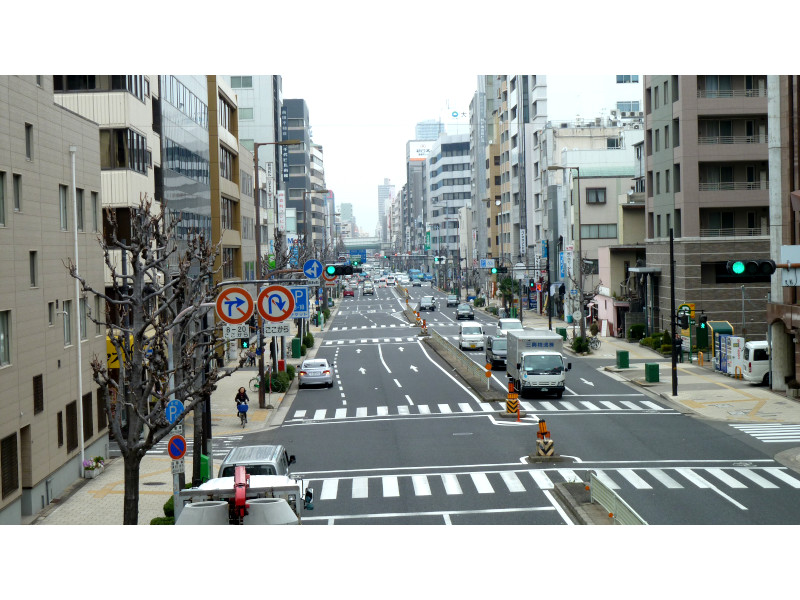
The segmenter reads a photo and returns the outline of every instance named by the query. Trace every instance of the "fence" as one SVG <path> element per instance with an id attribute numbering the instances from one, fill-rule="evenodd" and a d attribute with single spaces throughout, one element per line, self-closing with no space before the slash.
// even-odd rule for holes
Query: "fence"
<path id="1" fill-rule="evenodd" d="M 610 488 L 603 483 L 594 472 L 590 472 L 590 497 L 592 503 L 596 502 L 613 515 L 615 524 L 630 525 L 647 525 L 647 522 L 643 519 L 620 497 Z"/>

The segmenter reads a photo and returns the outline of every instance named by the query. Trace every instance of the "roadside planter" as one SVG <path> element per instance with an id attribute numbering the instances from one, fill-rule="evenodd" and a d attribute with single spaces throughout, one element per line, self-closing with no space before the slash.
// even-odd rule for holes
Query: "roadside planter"
<path id="1" fill-rule="evenodd" d="M 97 456 L 92 459 L 83 460 L 84 478 L 91 479 L 96 477 L 104 471 L 104 457 Z"/>

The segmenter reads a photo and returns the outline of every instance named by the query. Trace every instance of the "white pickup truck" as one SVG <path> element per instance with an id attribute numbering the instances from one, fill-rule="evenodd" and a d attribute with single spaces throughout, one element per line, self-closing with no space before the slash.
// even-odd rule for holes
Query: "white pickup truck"
<path id="1" fill-rule="evenodd" d="M 562 354 L 563 339 L 560 335 L 548 330 L 538 329 L 527 329 L 523 330 L 510 330 L 507 334 L 507 375 L 514 384 L 515 389 L 521 396 L 527 391 L 535 391 L 555 394 L 558 399 L 562 397 L 565 388 L 566 372 L 571 369 L 571 363 L 567 362 Z"/>

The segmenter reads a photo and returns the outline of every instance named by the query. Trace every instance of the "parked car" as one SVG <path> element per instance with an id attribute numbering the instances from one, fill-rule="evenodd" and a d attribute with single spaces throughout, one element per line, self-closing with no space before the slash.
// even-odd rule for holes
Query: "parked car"
<path id="1" fill-rule="evenodd" d="M 770 377 L 769 368 L 769 347 L 767 341 L 747 341 L 744 348 L 742 373 L 744 380 L 753 383 L 762 383 L 768 386 Z"/>
<path id="2" fill-rule="evenodd" d="M 499 320 L 496 331 L 496 336 L 505 336 L 509 330 L 523 330 L 523 325 L 519 319 L 511 318 L 503 318 Z"/>
<path id="3" fill-rule="evenodd" d="M 458 297 L 457 296 L 453 294 L 448 294 L 450 295 L 447 295 L 446 303 L 447 307 L 453 306 L 457 306 L 459 303 Z"/>
<path id="4" fill-rule="evenodd" d="M 428 295 L 430 296 L 423 296 L 420 301 L 418 307 L 418 311 L 428 310 L 432 311 L 436 311 L 436 306 L 435 297 Z"/>
<path id="5" fill-rule="evenodd" d="M 299 378 L 298 382 L 299 388 L 308 385 L 325 385 L 328 387 L 333 387 L 333 380 L 332 371 L 326 359 L 315 359 L 304 360 L 300 366 L 298 374 Z"/>
<path id="6" fill-rule="evenodd" d="M 421 287 L 421 281 L 417 279 L 414 279 L 411 284 L 412 287 Z"/>
<path id="7" fill-rule="evenodd" d="M 463 349 L 467 348 L 471 349 L 484 348 L 484 334 L 482 326 L 479 322 L 471 321 L 460 325 L 459 336 L 459 348 Z"/>
<path id="8" fill-rule="evenodd" d="M 462 303 L 457 306 L 456 316 L 457 320 L 463 319 L 474 320 L 474 312 L 472 307 L 467 303 Z"/>
<path id="9" fill-rule="evenodd" d="M 355 295 L 354 289 L 351 287 L 345 287 L 343 293 L 343 298 L 346 297 L 354 297 Z"/>
<path id="10" fill-rule="evenodd" d="M 493 368 L 496 365 L 501 365 L 505 368 L 507 361 L 507 338 L 500 336 L 487 336 L 485 342 L 485 355 L 487 364 L 491 364 Z"/>

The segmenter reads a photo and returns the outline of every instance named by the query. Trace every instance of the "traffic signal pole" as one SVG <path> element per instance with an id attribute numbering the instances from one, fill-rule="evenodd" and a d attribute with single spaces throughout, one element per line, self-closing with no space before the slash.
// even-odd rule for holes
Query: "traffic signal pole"
<path id="1" fill-rule="evenodd" d="M 677 396 L 677 389 L 678 385 L 677 378 L 677 349 L 675 344 L 676 336 L 676 310 L 675 285 L 674 241 L 673 229 L 670 229 L 670 238 L 669 242 L 670 256 L 670 270 L 671 292 L 671 334 L 672 338 L 671 342 L 672 350 L 672 395 Z"/>

